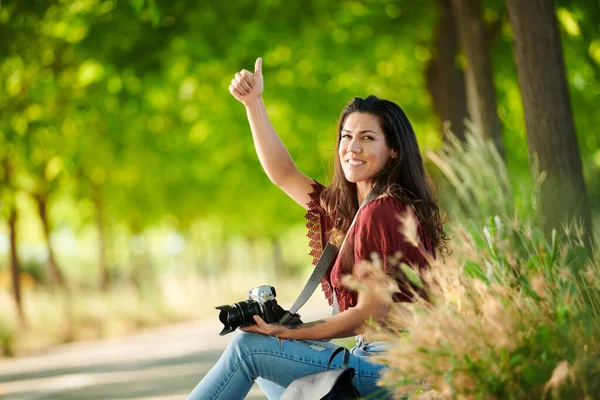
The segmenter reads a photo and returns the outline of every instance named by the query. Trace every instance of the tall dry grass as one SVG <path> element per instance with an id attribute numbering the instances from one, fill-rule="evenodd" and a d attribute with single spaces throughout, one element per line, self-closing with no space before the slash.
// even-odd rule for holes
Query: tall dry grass
<path id="1" fill-rule="evenodd" d="M 508 253 L 510 246 L 498 251 L 505 237 L 500 233 L 490 237 L 490 248 L 495 248 L 494 252 L 481 250 L 467 232 L 463 232 L 464 239 L 448 261 L 432 260 L 432 268 L 416 280 L 427 288 L 429 302 L 421 299 L 411 304 L 393 304 L 385 324 L 373 326 L 368 334 L 372 340 L 382 340 L 392 343 L 391 350 L 378 359 L 390 367 L 381 383 L 393 389 L 399 399 L 404 396 L 432 398 L 460 398 L 464 399 L 487 398 L 507 399 L 518 398 L 594 398 L 600 391 L 600 316 L 598 305 L 600 300 L 600 261 L 598 257 L 585 260 L 573 256 L 579 247 L 559 246 L 553 254 L 549 245 L 540 248 L 544 261 L 538 261 L 537 253 L 527 259 Z M 373 275 L 381 274 L 381 268 L 373 268 Z M 507 265 L 501 265 L 500 258 L 507 260 Z"/>
<path id="2" fill-rule="evenodd" d="M 384 323 L 372 325 L 367 334 L 371 340 L 383 340 L 392 344 L 390 350 L 376 359 L 390 367 L 380 382 L 394 391 L 396 398 L 485 399 L 597 399 L 600 388 L 600 256 L 589 256 L 582 242 L 580 229 L 574 223 L 554 232 L 550 240 L 546 240 L 530 215 L 518 220 L 519 210 L 509 195 L 499 197 L 510 189 L 508 180 L 501 176 L 490 182 L 499 186 L 490 191 L 488 182 L 495 172 L 506 173 L 492 149 L 477 137 L 470 136 L 467 147 L 454 141 L 455 154 L 449 147 L 434 160 L 455 183 L 457 195 L 453 229 L 455 236 L 450 243 L 452 254 L 445 259 L 430 259 L 431 268 L 419 277 L 415 272 L 407 275 L 415 284 L 426 288 L 428 300 L 421 298 L 410 304 L 390 303 L 390 312 Z M 361 290 L 376 290 L 380 293 L 391 293 L 389 278 L 375 265 L 372 270 L 370 283 L 360 282 Z M 486 183 L 474 183 L 478 173 L 482 174 Z M 415 230 L 405 229 L 403 234 L 410 235 Z M 469 209 L 474 215 L 479 223 L 470 218 Z M 494 213 L 485 218 L 485 212 Z"/>

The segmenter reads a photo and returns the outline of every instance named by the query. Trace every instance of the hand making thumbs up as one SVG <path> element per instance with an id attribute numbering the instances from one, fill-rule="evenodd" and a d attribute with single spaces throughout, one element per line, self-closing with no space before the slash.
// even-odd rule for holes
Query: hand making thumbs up
<path id="1" fill-rule="evenodd" d="M 256 61 L 254 74 L 245 69 L 235 74 L 235 76 L 229 88 L 230 93 L 238 100 L 246 106 L 250 105 L 255 100 L 260 97 L 263 91 L 264 87 L 262 71 L 262 58 L 259 57 Z"/>

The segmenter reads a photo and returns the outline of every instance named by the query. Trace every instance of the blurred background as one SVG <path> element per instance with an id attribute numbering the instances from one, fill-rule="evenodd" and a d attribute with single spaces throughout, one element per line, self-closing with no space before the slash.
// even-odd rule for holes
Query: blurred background
<path id="1" fill-rule="evenodd" d="M 234 74 L 244 68 L 252 71 L 256 57 L 263 57 L 264 97 L 271 120 L 301 171 L 327 184 L 335 151 L 336 121 L 344 105 L 355 96 L 374 95 L 400 103 L 414 126 L 427 167 L 437 186 L 449 233 L 470 218 L 479 224 L 496 215 L 545 223 L 544 214 L 579 218 L 586 228 L 598 221 L 600 198 L 600 3 L 587 0 L 557 0 L 546 26 L 533 18 L 525 27 L 557 28 L 561 41 L 529 41 L 521 30 L 525 51 L 514 52 L 512 18 L 528 18 L 526 2 L 513 2 L 509 13 L 503 0 L 237 1 L 233 2 L 133 0 L 0 1 L 0 353 L 11 356 L 74 340 L 123 335 L 148 326 L 201 318 L 217 318 L 213 306 L 244 300 L 247 289 L 262 284 L 274 284 L 282 301 L 292 300 L 312 267 L 302 210 L 268 180 L 256 157 L 244 108 L 227 91 Z M 526 78 L 527 55 L 535 56 L 537 48 L 565 59 L 550 67 L 552 80 L 564 86 L 564 91 L 535 94 L 537 107 L 566 121 L 566 126 L 535 127 L 527 109 L 535 83 Z M 577 188 L 577 198 L 544 205 L 543 179 L 553 194 Z M 553 159 L 562 172 L 558 181 L 551 176 Z"/>

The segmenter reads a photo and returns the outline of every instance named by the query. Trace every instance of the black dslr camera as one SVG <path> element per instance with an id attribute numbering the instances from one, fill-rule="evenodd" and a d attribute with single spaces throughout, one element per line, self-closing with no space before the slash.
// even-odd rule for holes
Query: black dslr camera
<path id="1" fill-rule="evenodd" d="M 245 327 L 256 323 L 252 316 L 257 315 L 270 324 L 278 322 L 287 325 L 294 325 L 302 323 L 298 314 L 291 314 L 278 305 L 275 299 L 276 294 L 275 287 L 263 285 L 248 291 L 247 300 L 235 303 L 231 305 L 223 305 L 215 308 L 220 310 L 219 319 L 223 323 L 224 327 L 220 334 L 222 336 L 234 331 L 239 327 Z"/>

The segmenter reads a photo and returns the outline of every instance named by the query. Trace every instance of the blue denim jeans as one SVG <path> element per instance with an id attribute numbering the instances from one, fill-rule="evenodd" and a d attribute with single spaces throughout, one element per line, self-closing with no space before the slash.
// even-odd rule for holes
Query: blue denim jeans
<path id="1" fill-rule="evenodd" d="M 254 333 L 237 332 L 219 360 L 200 382 L 189 396 L 187 400 L 232 400 L 243 399 L 256 381 L 269 400 L 279 399 L 286 387 L 294 380 L 305 375 L 326 370 L 329 357 L 338 346 L 331 342 L 280 340 L 276 338 Z M 389 393 L 376 385 L 380 373 L 386 366 L 374 363 L 369 356 L 384 350 L 384 343 L 358 343 L 351 351 L 349 366 L 355 369 L 354 383 L 362 397 L 371 395 L 378 399 L 390 397 Z M 331 364 L 331 368 L 341 368 L 343 355 L 338 355 Z"/>

